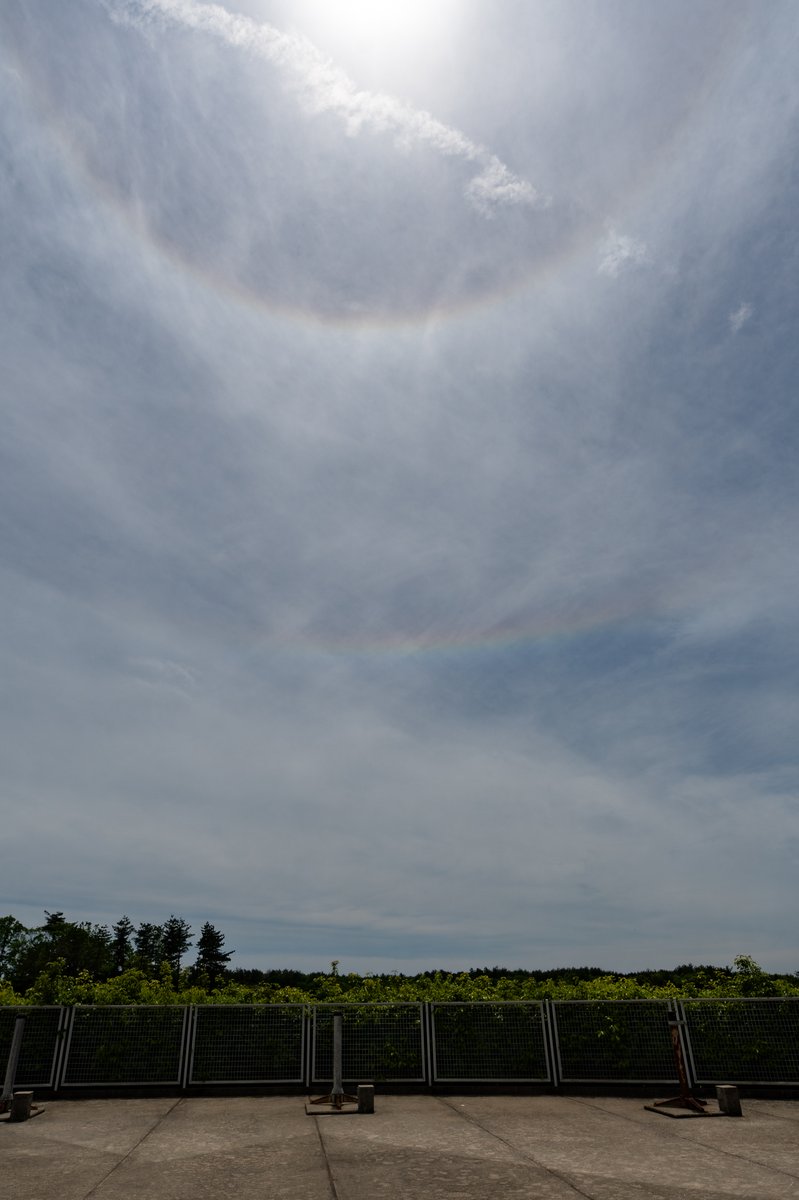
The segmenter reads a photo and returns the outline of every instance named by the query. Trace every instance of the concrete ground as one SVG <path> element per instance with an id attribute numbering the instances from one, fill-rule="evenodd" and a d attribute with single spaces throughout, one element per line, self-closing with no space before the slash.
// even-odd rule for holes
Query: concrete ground
<path id="1" fill-rule="evenodd" d="M 25 1123 L 0 1122 L 0 1190 L 4 1196 L 36 1200 L 187 1200 L 372 1200 L 452 1197 L 551 1200 L 729 1200 L 799 1200 L 799 1101 L 743 1100 L 744 1116 L 674 1120 L 644 1110 L 642 1101 L 624 1097 L 378 1095 L 375 1115 L 306 1115 L 303 1097 L 205 1097 L 48 1101 L 42 1113 Z"/>

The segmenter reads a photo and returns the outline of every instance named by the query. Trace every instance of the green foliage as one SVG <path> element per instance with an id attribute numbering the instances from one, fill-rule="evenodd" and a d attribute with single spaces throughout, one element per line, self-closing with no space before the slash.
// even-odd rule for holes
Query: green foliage
<path id="1" fill-rule="evenodd" d="M 197 982 L 213 989 L 224 974 L 226 966 L 233 952 L 224 950 L 225 935 L 214 927 L 210 922 L 205 922 L 202 927 L 197 944 L 197 958 L 194 968 L 194 976 Z"/>
<path id="2" fill-rule="evenodd" d="M 10 979 L 15 972 L 18 960 L 26 945 L 28 930 L 11 914 L 0 918 L 0 980 Z"/>
<path id="3" fill-rule="evenodd" d="M 0 1007 L 13 1006 L 17 1006 L 28 1002 L 22 996 L 15 992 L 11 984 L 5 981 L 0 981 Z"/>
<path id="4" fill-rule="evenodd" d="M 114 970 L 110 934 L 106 927 L 85 922 L 79 923 L 66 922 L 61 913 L 46 913 L 47 920 L 43 926 L 17 933 L 17 943 L 12 961 L 9 962 L 7 979 L 18 990 L 23 991 L 32 986 L 42 972 L 51 964 L 57 961 L 63 962 L 63 973 L 71 975 L 87 972 L 92 979 L 104 979 Z"/>
<path id="5" fill-rule="evenodd" d="M 622 975 L 607 973 L 593 966 L 544 971 L 508 970 L 495 966 L 460 972 L 429 971 L 415 976 L 342 974 L 335 959 L 326 974 L 309 974 L 295 970 L 227 969 L 232 952 L 224 949 L 225 935 L 208 922 L 202 924 L 194 967 L 182 970 L 180 964 L 192 934 L 188 923 L 173 914 L 163 926 L 143 922 L 136 931 L 126 915 L 109 930 L 104 926 L 69 922 L 57 911 L 40 928 L 27 929 L 11 915 L 0 918 L 0 1006 L 66 1004 L 131 1005 L 282 1004 L 396 1002 L 442 1002 L 570 1000 L 615 1000 L 799 995 L 799 975 L 769 975 L 749 955 L 739 954 L 731 967 L 685 964 L 670 970 L 653 970 Z"/>
<path id="6" fill-rule="evenodd" d="M 191 944 L 192 931 L 188 922 L 172 914 L 162 928 L 162 940 L 163 958 L 171 968 L 174 982 L 177 983 L 180 974 L 181 960 Z"/>
<path id="7" fill-rule="evenodd" d="M 125 971 L 131 963 L 133 955 L 132 944 L 132 938 L 135 928 L 128 916 L 124 915 L 112 928 L 113 939 L 112 944 L 112 954 L 115 970 L 119 972 Z"/>
<path id="8" fill-rule="evenodd" d="M 142 922 L 136 931 L 134 942 L 135 951 L 134 960 L 136 966 L 150 975 L 156 974 L 164 957 L 163 940 L 163 926 L 148 922 Z"/>

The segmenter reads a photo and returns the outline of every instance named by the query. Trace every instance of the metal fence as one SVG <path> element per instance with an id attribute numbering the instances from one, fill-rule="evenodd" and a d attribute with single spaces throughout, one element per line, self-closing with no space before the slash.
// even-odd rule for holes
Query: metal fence
<path id="1" fill-rule="evenodd" d="M 431 1042 L 433 1077 L 436 1081 L 492 1081 L 549 1082 L 552 1078 L 547 1042 L 546 1008 L 543 1002 L 474 1002 L 470 1003 L 435 1003 L 431 1005 Z"/>
<path id="2" fill-rule="evenodd" d="M 306 1019 L 304 1004 L 288 1005 L 242 1005 L 200 1006 L 195 1009 L 193 1015 L 188 1077 L 188 1084 L 227 1083 L 302 1083 L 305 1076 Z"/>
<path id="3" fill-rule="evenodd" d="M 375 1004 L 317 1005 L 312 1010 L 311 1064 L 309 1082 L 329 1081 L 332 1077 L 332 1015 L 338 1011 L 343 1014 L 342 1037 L 342 1056 L 343 1078 L 348 1081 L 362 1081 L 423 1082 L 427 1080 L 424 1006 L 420 1003 L 373 1003 Z"/>
<path id="4" fill-rule="evenodd" d="M 60 1083 L 62 1087 L 153 1085 L 180 1085 L 183 1081 L 183 1068 L 189 1009 L 175 1006 L 75 1006 L 69 1027 Z"/>
<path id="5" fill-rule="evenodd" d="M 0 1079 L 10 1051 L 17 1015 L 25 1017 L 25 1024 L 16 1076 L 16 1086 L 20 1088 L 49 1088 L 54 1087 L 63 1039 L 64 1025 L 70 1011 L 58 1006 L 44 1006 L 40 1007 L 0 1008 Z"/>
<path id="6" fill-rule="evenodd" d="M 606 1001 L 577 1001 L 550 1002 L 558 1076 L 563 1082 L 678 1082 L 667 1018 L 672 1002 L 656 1000 Z"/>
<path id="7" fill-rule="evenodd" d="M 689 1067 L 696 1082 L 702 1084 L 735 1083 L 762 1084 L 792 1084 L 799 1081 L 799 999 L 779 997 L 775 998 L 739 998 L 719 1000 L 692 999 L 680 1002 L 686 1023 Z"/>
<path id="8" fill-rule="evenodd" d="M 685 1000 L 347 1004 L 166 1007 L 150 1006 L 0 1007 L 0 1075 L 7 1060 L 17 1013 L 27 1018 L 14 1086 L 43 1089 L 132 1086 L 181 1087 L 246 1084 L 318 1084 L 332 1079 L 332 1015 L 343 1013 L 343 1071 L 346 1081 L 421 1084 L 468 1082 L 673 1084 L 677 1080 L 666 1014 L 675 1008 L 691 1083 L 799 1086 L 799 997 Z"/>

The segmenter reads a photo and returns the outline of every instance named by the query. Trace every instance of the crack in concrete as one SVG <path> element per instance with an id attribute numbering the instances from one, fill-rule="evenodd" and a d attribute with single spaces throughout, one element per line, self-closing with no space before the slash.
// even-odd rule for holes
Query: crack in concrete
<path id="1" fill-rule="evenodd" d="M 160 1115 L 154 1123 L 127 1152 L 84 1196 L 83 1200 L 89 1200 L 98 1190 L 130 1157 L 134 1152 L 162 1123 L 182 1102 L 184 1098 L 180 1096 L 169 1108 L 166 1112 Z"/>
<path id="2" fill-rule="evenodd" d="M 334 1178 L 332 1168 L 322 1134 L 319 1119 L 314 1116 L 314 1121 L 327 1173 L 329 1186 L 332 1200 L 339 1200 L 337 1187 Z"/>
<path id="3" fill-rule="evenodd" d="M 462 1111 L 451 1102 L 440 1096 L 435 1096 L 437 1101 L 450 1109 L 457 1115 L 474 1125 L 505 1146 L 519 1159 L 532 1164 L 560 1181 L 586 1200 L 595 1200 L 594 1196 L 581 1188 L 563 1173 L 547 1166 L 528 1152 L 522 1150 L 511 1142 L 495 1132 L 476 1118 L 472 1114 Z"/>
<path id="4" fill-rule="evenodd" d="M 711 1146 L 703 1142 L 697 1142 L 681 1133 L 675 1127 L 665 1124 L 658 1127 L 661 1133 L 713 1152 L 748 1162 L 754 1166 L 763 1167 L 769 1170 L 795 1180 L 799 1178 L 798 1174 L 759 1160 L 746 1155 L 716 1146 Z M 636 1125 L 640 1128 L 646 1127 L 644 1122 L 639 1121 L 620 1113 L 613 1113 L 599 1105 L 584 1099 L 571 1096 L 563 1098 L 575 1103 L 585 1105 L 605 1114 L 610 1117 L 619 1117 Z"/>

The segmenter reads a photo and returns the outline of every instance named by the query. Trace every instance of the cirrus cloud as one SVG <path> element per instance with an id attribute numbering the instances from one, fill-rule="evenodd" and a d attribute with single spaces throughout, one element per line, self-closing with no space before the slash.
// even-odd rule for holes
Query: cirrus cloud
<path id="1" fill-rule="evenodd" d="M 217 5 L 178 0 L 102 0 L 113 19 L 148 28 L 160 22 L 171 22 L 188 29 L 208 33 L 229 45 L 258 56 L 280 68 L 308 115 L 331 113 L 343 123 L 349 135 L 356 136 L 363 130 L 392 134 L 398 147 L 405 150 L 415 144 L 426 145 L 444 156 L 459 158 L 478 167 L 478 172 L 465 189 L 466 197 L 482 215 L 491 217 L 496 209 L 506 206 L 547 207 L 550 198 L 540 195 L 533 185 L 512 172 L 495 154 L 457 129 L 391 95 L 361 90 L 345 72 L 334 64 L 303 34 L 284 32 L 266 23 L 260 23 Z"/>

